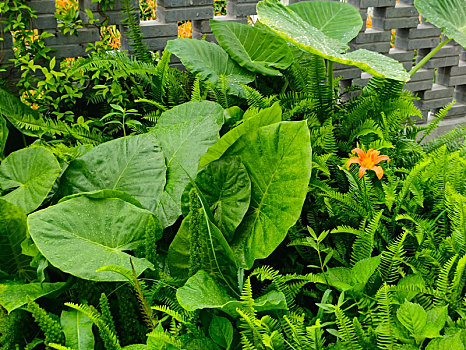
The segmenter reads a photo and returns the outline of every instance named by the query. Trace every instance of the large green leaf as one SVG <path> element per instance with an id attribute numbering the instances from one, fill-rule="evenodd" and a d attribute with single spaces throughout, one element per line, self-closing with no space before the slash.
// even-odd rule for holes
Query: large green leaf
<path id="1" fill-rule="evenodd" d="M 441 28 L 443 33 L 449 38 L 454 39 L 457 43 L 466 48 L 466 0 L 415 0 L 414 3 L 419 12 L 426 20 L 439 28 Z"/>
<path id="2" fill-rule="evenodd" d="M 31 283 L 27 284 L 11 283 L 0 284 L 0 305 L 10 313 L 12 311 L 21 307 L 29 302 L 29 300 L 34 300 L 59 290 L 67 284 L 63 282 L 55 283 L 45 283 Z"/>
<path id="3" fill-rule="evenodd" d="M 211 276 L 207 272 L 200 270 L 187 281 L 184 286 L 178 289 L 176 295 L 179 302 L 182 307 L 189 311 L 194 311 L 200 309 L 220 309 L 233 317 L 237 317 L 236 308 L 242 308 L 244 303 L 229 294 L 224 286 L 220 284 Z M 287 306 L 285 296 L 280 292 L 273 290 L 256 299 L 254 303 L 254 307 L 257 311 L 280 310 L 286 310 Z"/>
<path id="4" fill-rule="evenodd" d="M 82 192 L 88 192 L 106 189 L 123 191 L 128 193 L 139 201 L 146 209 L 154 211 L 161 197 L 166 180 L 166 168 L 163 154 L 158 141 L 150 134 L 120 138 L 100 145 L 73 161 L 64 173 L 61 179 L 60 195 L 65 196 Z"/>
<path id="5" fill-rule="evenodd" d="M 234 255 L 223 234 L 216 226 L 213 222 L 213 217 L 209 209 L 206 199 L 199 193 L 197 188 L 192 188 L 189 194 L 190 208 L 189 213 L 183 221 L 176 235 L 169 248 L 168 257 L 168 264 L 172 275 L 181 278 L 187 278 L 193 273 L 201 269 L 206 271 L 211 275 L 217 278 L 230 288 L 230 292 L 237 293 L 236 287 L 237 271 Z"/>
<path id="6" fill-rule="evenodd" d="M 204 196 L 210 208 L 214 215 L 215 223 L 229 241 L 246 213 L 249 206 L 251 195 L 251 183 L 246 169 L 242 163 L 239 157 L 225 157 L 209 164 L 198 172 L 195 181 L 197 186 Z M 189 190 L 193 187 L 189 183 L 182 195 L 182 203 L 183 215 L 186 216 L 189 211 Z"/>
<path id="7" fill-rule="evenodd" d="M 306 196 L 311 170 L 311 148 L 309 131 L 306 121 L 298 122 L 282 122 L 262 127 L 255 131 L 242 136 L 226 151 L 225 155 L 239 155 L 249 174 L 252 184 L 251 205 L 244 219 L 236 231 L 231 244 L 240 265 L 245 268 L 251 268 L 255 259 L 265 258 L 271 254 L 284 239 L 289 229 L 299 217 Z"/>
<path id="8" fill-rule="evenodd" d="M 265 75 L 278 76 L 283 75 L 276 68 L 281 69 L 285 69 L 289 67 L 293 61 L 293 55 L 286 41 L 269 30 L 264 30 L 240 23 L 229 21 L 220 21 L 210 20 L 211 29 L 220 45 L 239 65 L 251 71 Z"/>
<path id="9" fill-rule="evenodd" d="M 65 336 L 66 346 L 75 350 L 83 350 L 94 349 L 95 339 L 92 330 L 93 322 L 85 315 L 81 312 L 74 310 L 69 311 L 63 310 L 61 314 L 60 321 Z"/>
<path id="10" fill-rule="evenodd" d="M 461 332 L 459 330 L 457 333 L 450 335 L 446 335 L 441 338 L 434 339 L 428 343 L 425 349 L 428 350 L 464 350 L 465 346 L 462 340 Z"/>
<path id="11" fill-rule="evenodd" d="M 212 339 L 220 346 L 225 349 L 229 349 L 233 340 L 233 327 L 231 323 L 227 318 L 214 315 L 211 322 L 209 326 L 209 334 Z"/>
<path id="12" fill-rule="evenodd" d="M 3 159 L 5 146 L 9 132 L 9 130 L 8 130 L 5 118 L 3 118 L 0 114 L 0 160 Z"/>
<path id="13" fill-rule="evenodd" d="M 276 0 L 265 0 L 258 3 L 257 8 L 258 17 L 262 23 L 266 25 L 286 40 L 306 51 L 332 61 L 338 62 L 342 64 L 355 66 L 377 77 L 386 78 L 403 81 L 408 81 L 410 77 L 399 62 L 391 58 L 378 53 L 361 49 L 345 54 L 344 51 L 348 48 L 345 43 L 328 36 L 305 20 L 297 13 L 290 8 L 286 7 Z"/>
<path id="14" fill-rule="evenodd" d="M 426 312 L 422 306 L 418 304 L 405 301 L 400 307 L 397 312 L 397 318 L 401 323 L 409 332 L 411 336 L 421 333 L 427 322 L 427 317 Z"/>
<path id="15" fill-rule="evenodd" d="M 337 1 L 305 1 L 289 5 L 290 9 L 297 13 L 300 17 L 330 38 L 338 40 L 344 43 L 347 43 L 357 36 L 362 27 L 363 23 L 361 16 L 356 8 L 350 4 Z"/>
<path id="16" fill-rule="evenodd" d="M 177 39 L 168 41 L 166 49 L 175 54 L 189 71 L 195 74 L 199 74 L 202 80 L 207 80 L 216 85 L 220 84 L 221 80 L 220 76 L 224 76 L 228 85 L 231 94 L 239 96 L 244 95 L 244 91 L 241 85 L 246 84 L 254 80 L 254 74 L 243 68 L 230 58 L 227 52 L 218 45 L 207 41 L 190 39 Z"/>
<path id="17" fill-rule="evenodd" d="M 164 227 L 172 225 L 181 213 L 181 197 L 184 189 L 189 181 L 189 176 L 194 177 L 196 174 L 200 157 L 206 152 L 209 147 L 217 141 L 224 116 L 221 106 L 213 102 L 207 101 L 197 102 L 193 101 L 175 107 L 161 115 L 154 129 L 153 133 L 160 142 L 166 159 L 167 169 L 167 181 L 161 199 L 157 205 L 155 212 Z"/>
<path id="18" fill-rule="evenodd" d="M 13 204 L 4 200 L 0 199 L 0 264 L 1 270 L 7 273 L 18 275 L 22 278 L 28 278 L 32 273 L 32 277 L 34 277 L 34 272 L 30 265 L 31 258 L 22 254 L 21 243 L 27 236 L 27 217 L 23 210 L 22 210 Z"/>
<path id="19" fill-rule="evenodd" d="M 50 191 L 61 170 L 60 166 L 52 153 L 44 148 L 40 147 L 32 147 L 17 151 L 9 155 L 0 165 L 0 188 L 4 190 L 12 190 L 4 196 L 2 198 L 16 205 L 22 209 L 28 214 L 38 208 Z"/>
<path id="20" fill-rule="evenodd" d="M 131 257 L 137 274 L 152 266 L 147 260 L 133 257 L 124 251 L 136 249 L 144 240 L 145 226 L 152 216 L 150 212 L 119 199 L 93 199 L 85 197 L 78 197 L 47 208 L 30 215 L 28 219 L 29 232 L 39 250 L 51 264 L 63 271 L 84 279 L 99 281 L 122 281 L 126 279 L 115 272 L 95 272 L 100 267 L 113 264 L 131 269 Z"/>
<path id="21" fill-rule="evenodd" d="M 282 121 L 282 111 L 278 101 L 271 106 L 271 107 L 263 109 L 256 115 L 245 120 L 239 125 L 228 132 L 224 135 L 212 146 L 208 150 L 201 158 L 199 164 L 199 168 L 202 168 L 211 162 L 220 158 L 232 144 L 233 144 L 243 135 L 254 130 L 256 130 L 260 127 L 276 123 Z"/>

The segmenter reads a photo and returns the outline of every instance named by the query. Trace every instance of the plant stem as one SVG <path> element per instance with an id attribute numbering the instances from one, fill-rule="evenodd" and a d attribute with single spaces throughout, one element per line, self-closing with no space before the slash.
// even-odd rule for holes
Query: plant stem
<path id="1" fill-rule="evenodd" d="M 333 96 L 334 92 L 333 79 L 333 61 L 327 60 L 327 81 L 330 87 L 331 101 L 331 105 L 333 111 Z"/>
<path id="2" fill-rule="evenodd" d="M 447 39 L 443 41 L 433 49 L 417 64 L 413 67 L 409 73 L 411 78 L 432 56 L 433 56 L 444 46 L 453 39 Z"/>

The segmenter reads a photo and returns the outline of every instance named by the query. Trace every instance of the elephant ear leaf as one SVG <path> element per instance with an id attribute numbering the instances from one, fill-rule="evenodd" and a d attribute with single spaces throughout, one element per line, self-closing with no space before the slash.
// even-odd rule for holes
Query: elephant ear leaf
<path id="1" fill-rule="evenodd" d="M 206 80 L 211 82 L 215 85 L 221 84 L 221 76 L 224 77 L 229 87 L 231 94 L 239 96 L 245 95 L 241 84 L 246 84 L 254 80 L 254 74 L 240 66 L 233 60 L 229 56 L 227 52 L 219 45 L 202 40 L 188 39 L 177 39 L 168 41 L 166 49 L 176 55 L 187 69 L 194 74 L 199 74 L 202 80 Z"/>
<path id="2" fill-rule="evenodd" d="M 289 229 L 299 218 L 306 195 L 311 172 L 311 147 L 309 130 L 305 121 L 298 122 L 281 122 L 259 128 L 253 132 L 241 136 L 227 151 L 224 155 L 236 155 L 240 157 L 248 172 L 252 185 L 251 204 L 243 220 L 235 232 L 231 245 L 240 266 L 247 269 L 251 268 L 255 259 L 265 258 L 271 254 L 284 239 Z"/>
<path id="3" fill-rule="evenodd" d="M 457 43 L 466 48 L 466 0 L 438 0 L 434 1 L 430 0 L 415 0 L 414 3 L 419 12 L 426 20 L 442 30 L 443 33 L 449 38 L 454 39 Z"/>
<path id="4" fill-rule="evenodd" d="M 61 167 L 52 153 L 43 147 L 34 147 L 20 150 L 10 154 L 0 165 L 0 189 L 10 192 L 0 198 L 2 198 L 14 204 L 22 209 L 28 214 L 38 208 L 47 196 L 61 171 Z"/>
<path id="5" fill-rule="evenodd" d="M 1 270 L 9 274 L 18 275 L 23 278 L 34 278 L 35 276 L 34 270 L 30 266 L 31 258 L 22 254 L 21 243 L 27 237 L 27 217 L 24 211 L 13 204 L 4 200 L 0 199 L 0 245 L 1 249 L 0 254 L 0 264 Z"/>
<path id="6" fill-rule="evenodd" d="M 44 257 L 54 266 L 63 271 L 80 278 L 97 281 L 121 281 L 126 279 L 113 272 L 97 272 L 96 270 L 103 266 L 112 264 L 131 269 L 130 259 L 132 259 L 137 275 L 153 265 L 145 259 L 132 257 L 127 251 L 136 249 L 144 243 L 146 227 L 153 214 L 147 210 L 139 208 L 118 198 L 94 199 L 83 196 L 71 199 L 32 214 L 28 218 L 28 226 L 31 237 Z"/>
<path id="7" fill-rule="evenodd" d="M 160 200 L 154 211 L 164 227 L 172 225 L 181 213 L 181 196 L 191 177 L 196 175 L 200 158 L 219 138 L 219 134 L 224 118 L 224 110 L 219 104 L 209 101 L 192 101 L 177 106 L 163 113 L 160 117 L 157 124 L 152 132 L 160 142 L 165 157 L 165 161 L 168 168 L 166 184 Z"/>
<path id="8" fill-rule="evenodd" d="M 211 20 L 210 24 L 213 32 L 220 45 L 240 66 L 244 67 L 250 71 L 264 75 L 277 76 L 282 76 L 281 72 L 273 68 L 284 69 L 289 67 L 293 61 L 293 55 L 286 41 L 277 35 L 270 31 L 235 22 L 227 21 L 219 21 Z"/>
<path id="9" fill-rule="evenodd" d="M 242 220 L 248 209 L 251 195 L 251 183 L 246 169 L 242 163 L 239 157 L 224 157 L 209 164 L 198 172 L 195 181 L 197 186 L 205 198 L 213 214 L 216 224 L 228 241 L 230 241 L 237 227 Z M 193 185 L 188 184 L 182 196 L 182 207 L 183 215 L 187 216 L 189 212 L 189 192 Z"/>
<path id="10" fill-rule="evenodd" d="M 276 0 L 265 0 L 258 3 L 257 8 L 258 16 L 260 21 L 283 38 L 303 50 L 322 57 L 328 60 L 337 62 L 346 65 L 355 66 L 377 77 L 403 81 L 408 81 L 410 77 L 399 62 L 391 58 L 378 53 L 362 49 L 347 53 L 344 52 L 348 49 L 346 42 L 347 38 L 343 37 L 343 41 L 335 39 L 327 35 L 312 24 L 290 7 L 286 7 Z M 334 33 L 335 37 L 343 35 Z"/>
<path id="11" fill-rule="evenodd" d="M 347 43 L 357 36 L 362 27 L 363 23 L 361 16 L 356 8 L 350 4 L 344 2 L 334 1 L 306 1 L 296 3 L 289 5 L 289 8 L 299 15 L 303 19 L 329 37 L 340 41 L 344 43 Z"/>
<path id="12" fill-rule="evenodd" d="M 199 192 L 197 187 L 192 187 L 189 193 L 189 213 L 183 221 L 176 235 L 169 248 L 168 257 L 168 263 L 171 274 L 177 277 L 186 279 L 200 270 L 206 271 L 209 275 L 214 276 L 228 287 L 232 293 L 237 293 L 236 286 L 236 282 L 237 270 L 234 256 L 232 251 L 221 231 L 213 224 L 214 219 L 205 199 Z"/>

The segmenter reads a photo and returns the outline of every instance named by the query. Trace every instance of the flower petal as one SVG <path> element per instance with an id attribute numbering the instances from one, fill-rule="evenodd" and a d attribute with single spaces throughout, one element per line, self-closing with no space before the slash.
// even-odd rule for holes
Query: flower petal
<path id="1" fill-rule="evenodd" d="M 359 174 L 358 174 L 360 178 L 362 178 L 367 169 L 368 168 L 366 168 L 362 166 L 361 166 L 359 170 Z"/>
<path id="2" fill-rule="evenodd" d="M 365 154 L 363 150 L 359 148 L 355 148 L 350 152 L 354 154 L 355 153 L 357 153 L 360 158 L 364 158 L 365 156 Z"/>
<path id="3" fill-rule="evenodd" d="M 384 173 L 383 168 L 379 166 L 375 166 L 370 170 L 373 170 L 376 174 L 378 179 L 380 180 L 382 177 Z"/>
<path id="4" fill-rule="evenodd" d="M 357 157 L 350 157 L 352 158 L 348 159 L 346 166 L 348 170 L 350 168 L 348 167 L 352 164 L 360 164 L 360 159 Z"/>
<path id="5" fill-rule="evenodd" d="M 380 155 L 382 156 L 377 156 L 375 162 L 375 164 L 377 164 L 382 161 L 385 160 L 387 160 L 389 163 L 390 159 L 389 156 L 385 155 Z"/>

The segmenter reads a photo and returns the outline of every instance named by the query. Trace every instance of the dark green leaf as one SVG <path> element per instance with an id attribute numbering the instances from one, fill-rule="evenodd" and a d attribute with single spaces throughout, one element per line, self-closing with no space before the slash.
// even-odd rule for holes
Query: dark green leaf
<path id="1" fill-rule="evenodd" d="M 226 349 L 229 349 L 233 340 L 233 327 L 231 323 L 227 318 L 214 315 L 211 322 L 209 326 L 209 334 L 212 339 L 220 346 Z"/>

